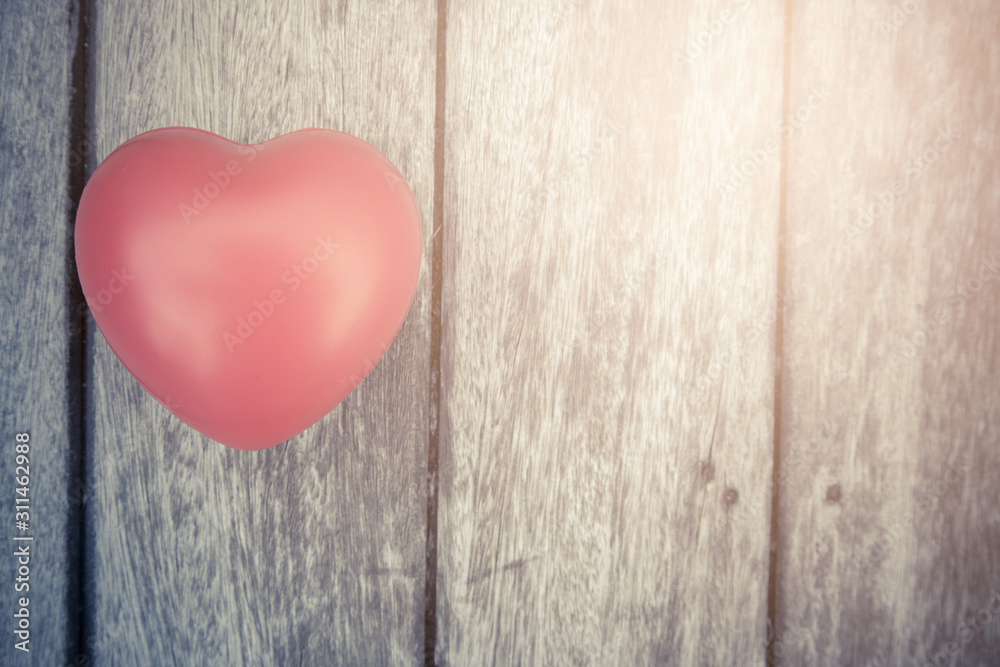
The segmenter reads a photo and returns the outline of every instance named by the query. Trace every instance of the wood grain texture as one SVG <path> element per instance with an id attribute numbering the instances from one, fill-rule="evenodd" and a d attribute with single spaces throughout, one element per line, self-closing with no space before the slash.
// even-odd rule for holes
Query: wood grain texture
<path id="1" fill-rule="evenodd" d="M 771 3 L 450 2 L 448 5 L 442 381 L 437 664 L 750 664 L 763 660 L 766 625 L 773 431 L 774 351 L 780 157 L 770 149 L 743 184 L 726 190 L 735 170 L 755 150 L 781 142 L 783 13 Z"/>
<path id="2" fill-rule="evenodd" d="M 74 628 L 70 627 L 70 570 L 80 545 L 70 552 L 68 523 L 71 507 L 68 490 L 74 486 L 71 443 L 73 432 L 69 406 L 71 400 L 68 369 L 71 338 L 69 304 L 68 258 L 71 241 L 69 182 L 71 66 L 75 42 L 75 17 L 68 2 L 53 2 L 41 7 L 29 1 L 0 2 L 0 271 L 4 295 L 0 350 L 2 424 L 0 450 L 0 491 L 4 500 L 4 557 L 0 559 L 2 630 L 0 665 L 58 665 L 66 661 Z M 29 531 L 15 529 L 15 476 L 15 434 L 29 433 Z M 29 597 L 30 654 L 15 649 L 13 616 L 21 596 Z M 27 591 L 14 589 L 19 562 L 14 556 L 14 535 L 31 535 Z"/>
<path id="3" fill-rule="evenodd" d="M 204 438 L 162 409 L 123 368 L 98 333 L 92 346 L 94 591 L 95 663 L 114 665 L 243 665 L 423 664 L 429 342 L 428 244 L 417 296 L 403 329 L 380 364 L 353 394 L 317 425 L 293 441 L 259 452 L 234 451 Z M 279 9 L 266 2 L 199 4 L 162 0 L 158 2 L 97 2 L 95 123 L 101 132 L 101 158 L 134 134 L 160 126 L 193 125 L 248 144 L 305 127 L 325 127 L 353 133 L 381 150 L 401 169 L 415 193 L 429 240 L 433 174 L 435 11 L 431 2 L 366 5 L 297 1 Z"/>
<path id="4" fill-rule="evenodd" d="M 789 164 L 787 280 L 802 293 L 786 322 L 784 413 L 778 563 L 777 663 L 793 665 L 996 665 L 1000 647 L 1000 588 L 1000 454 L 999 275 L 982 264 L 1000 259 L 1000 134 L 999 6 L 991 1 L 880 3 L 799 0 L 793 18 L 791 108 L 804 104 L 813 85 L 829 90 L 830 102 L 791 138 Z"/>

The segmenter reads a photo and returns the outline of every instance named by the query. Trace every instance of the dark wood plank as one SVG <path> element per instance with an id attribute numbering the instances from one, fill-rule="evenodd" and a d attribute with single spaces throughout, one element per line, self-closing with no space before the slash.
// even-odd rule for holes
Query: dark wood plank
<path id="1" fill-rule="evenodd" d="M 260 452 L 238 452 L 205 439 L 160 407 L 124 369 L 98 334 L 93 346 L 94 466 L 94 625 L 103 642 L 95 655 L 96 664 L 263 664 L 268 665 L 423 664 L 429 342 L 429 255 L 425 249 L 424 272 L 408 320 L 382 362 L 350 397 L 316 426 L 294 441 Z M 300 1 L 279 9 L 266 2 L 225 3 L 225 8 L 167 1 L 141 4 L 109 1 L 97 3 L 96 123 L 104 133 L 101 156 L 138 132 L 161 126 L 192 125 L 244 142 L 261 141 L 302 127 L 329 127 L 357 135 L 381 150 L 400 168 L 415 192 L 429 241 L 433 175 L 435 10 L 432 2 L 361 6 Z"/>
<path id="2" fill-rule="evenodd" d="M 78 550 L 70 551 L 68 517 L 80 504 L 71 505 L 67 490 L 74 485 L 70 441 L 75 435 L 69 405 L 79 397 L 71 395 L 68 373 L 71 333 L 69 310 L 69 258 L 72 239 L 69 196 L 71 67 L 76 40 L 76 17 L 69 2 L 54 2 L 41 7 L 29 1 L 0 2 L 0 272 L 4 302 L 0 344 L 0 404 L 1 408 L 0 487 L 4 501 L 4 557 L 0 559 L 3 620 L 0 665 L 55 665 L 67 662 L 74 632 L 71 581 Z M 28 433 L 28 531 L 16 529 L 15 496 L 16 463 L 15 438 L 18 432 Z M 15 648 L 15 614 L 21 597 L 28 597 L 28 654 Z M 28 546 L 27 580 L 17 572 L 21 564 L 13 553 Z M 13 542 L 13 536 L 32 536 L 32 541 Z"/>
<path id="3" fill-rule="evenodd" d="M 438 664 L 749 664 L 763 660 L 766 621 L 773 431 L 774 351 L 780 158 L 767 147 L 781 145 L 783 13 L 771 3 L 601 3 L 581 2 L 453 3 L 448 17 L 444 275 L 438 586 Z M 757 148 L 766 151 L 757 172 L 726 194 L 733 173 Z M 693 57 L 687 47 L 706 28 L 717 32 Z"/>
<path id="4" fill-rule="evenodd" d="M 787 281 L 803 288 L 786 326 L 783 458 L 788 465 L 780 492 L 778 619 L 779 663 L 794 665 L 996 664 L 1000 645 L 1000 587 L 1000 450 L 1000 369 L 996 362 L 1000 349 L 1000 273 L 981 272 L 984 262 L 1000 260 L 1000 137 L 999 6 L 989 0 L 880 3 L 805 1 L 793 3 L 790 107 L 804 103 L 813 85 L 830 90 L 828 106 L 791 138 L 789 164 Z"/>

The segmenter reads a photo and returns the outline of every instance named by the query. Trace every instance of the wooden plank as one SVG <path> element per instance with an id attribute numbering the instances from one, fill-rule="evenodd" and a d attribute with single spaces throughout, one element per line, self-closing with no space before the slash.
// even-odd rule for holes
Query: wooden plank
<path id="1" fill-rule="evenodd" d="M 0 351 L 2 423 L 0 453 L 0 485 L 5 503 L 4 519 L 5 555 L 0 561 L 3 621 L 0 665 L 63 665 L 72 654 L 78 589 L 74 572 L 80 548 L 78 526 L 70 526 L 70 517 L 80 511 L 79 503 L 70 504 L 68 493 L 75 470 L 72 457 L 79 454 L 78 411 L 75 420 L 72 405 L 79 406 L 79 386 L 71 384 L 70 352 L 73 341 L 69 303 L 72 230 L 70 222 L 70 143 L 71 69 L 76 39 L 76 15 L 69 2 L 50 3 L 43 8 L 26 1 L 0 3 L 0 127 L 0 269 L 4 298 Z M 27 516 L 15 516 L 16 478 L 28 473 Z M 27 469 L 16 469 L 16 433 L 28 433 Z M 28 599 L 28 637 L 15 636 L 20 597 Z M 27 519 L 28 530 L 18 530 L 16 519 Z M 12 554 L 28 549 L 27 563 Z M 14 645 L 27 638 L 27 654 Z M 34 538 L 15 542 L 14 536 Z M 26 564 L 27 574 L 18 570 Z"/>
<path id="2" fill-rule="evenodd" d="M 97 664 L 422 664 L 425 569 L 429 311 L 428 255 L 409 318 L 382 362 L 350 397 L 315 427 L 289 443 L 256 453 L 234 451 L 205 439 L 165 411 L 130 377 L 98 334 L 93 347 L 94 465 L 94 603 Z M 381 150 L 400 168 L 415 192 L 429 240 L 433 177 L 435 12 L 433 2 L 357 6 L 297 1 L 279 9 L 266 2 L 225 3 L 223 8 L 164 0 L 141 4 L 112 0 L 97 3 L 95 120 L 103 132 L 102 157 L 130 136 L 159 126 L 192 125 L 244 142 L 257 142 L 304 127 L 328 127 L 357 135 Z"/>
<path id="3" fill-rule="evenodd" d="M 766 619 L 773 433 L 774 349 L 782 95 L 783 13 L 771 3 L 669 3 L 525 2 L 454 4 L 448 8 L 443 327 L 437 656 L 439 664 L 746 664 L 763 659 Z M 731 184 L 735 170 L 759 148 L 765 154 L 740 185 Z"/>
<path id="4" fill-rule="evenodd" d="M 982 267 L 1000 257 L 1000 230 L 995 223 L 1000 201 L 1000 127 L 999 7 L 989 0 L 877 3 L 800 0 L 792 20 L 790 107 L 803 103 L 814 85 L 830 90 L 828 106 L 791 139 L 789 161 L 787 281 L 803 288 L 785 329 L 786 379 L 781 436 L 785 481 L 780 488 L 777 637 L 773 654 L 789 665 L 996 664 L 1000 644 L 1000 584 L 1000 533 L 999 368 L 1000 275 Z"/>

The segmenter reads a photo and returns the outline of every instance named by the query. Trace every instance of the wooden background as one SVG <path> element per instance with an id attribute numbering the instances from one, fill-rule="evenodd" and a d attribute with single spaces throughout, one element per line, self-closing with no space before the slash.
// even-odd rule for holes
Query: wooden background
<path id="1" fill-rule="evenodd" d="M 992 0 L 848 0 L 528 1 L 246 2 L 11 0 L 0 4 L 0 270 L 3 282 L 0 484 L 13 497 L 15 432 L 30 432 L 32 445 L 31 654 L 13 649 L 14 558 L 0 558 L 2 665 L 632 665 L 1000 665 L 1000 273 L 983 262 L 1000 261 L 1000 7 Z M 383 361 L 347 400 L 297 439 L 261 452 L 238 452 L 211 442 L 168 413 L 124 370 L 87 314 L 71 258 L 75 206 L 88 174 L 112 149 L 141 131 L 168 125 L 191 125 L 249 144 L 312 125 L 350 132 L 385 152 L 407 178 L 422 214 L 425 244 L 421 280 L 408 320 Z M 3 533 L 16 535 L 12 506 Z"/>

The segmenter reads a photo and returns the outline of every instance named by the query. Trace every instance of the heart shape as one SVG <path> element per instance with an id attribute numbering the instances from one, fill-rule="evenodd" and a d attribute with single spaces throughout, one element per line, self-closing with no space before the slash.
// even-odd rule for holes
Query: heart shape
<path id="1" fill-rule="evenodd" d="M 242 144 L 194 128 L 170 127 L 145 132 L 120 145 L 95 170 L 82 193 L 75 228 L 76 260 L 83 291 L 98 327 L 121 362 L 153 397 L 186 423 L 216 441 L 237 449 L 257 450 L 283 442 L 302 432 L 337 406 L 373 369 L 398 333 L 415 296 L 421 261 L 422 235 L 419 213 L 408 183 L 389 160 L 366 142 L 340 131 L 304 129 L 257 144 Z"/>

